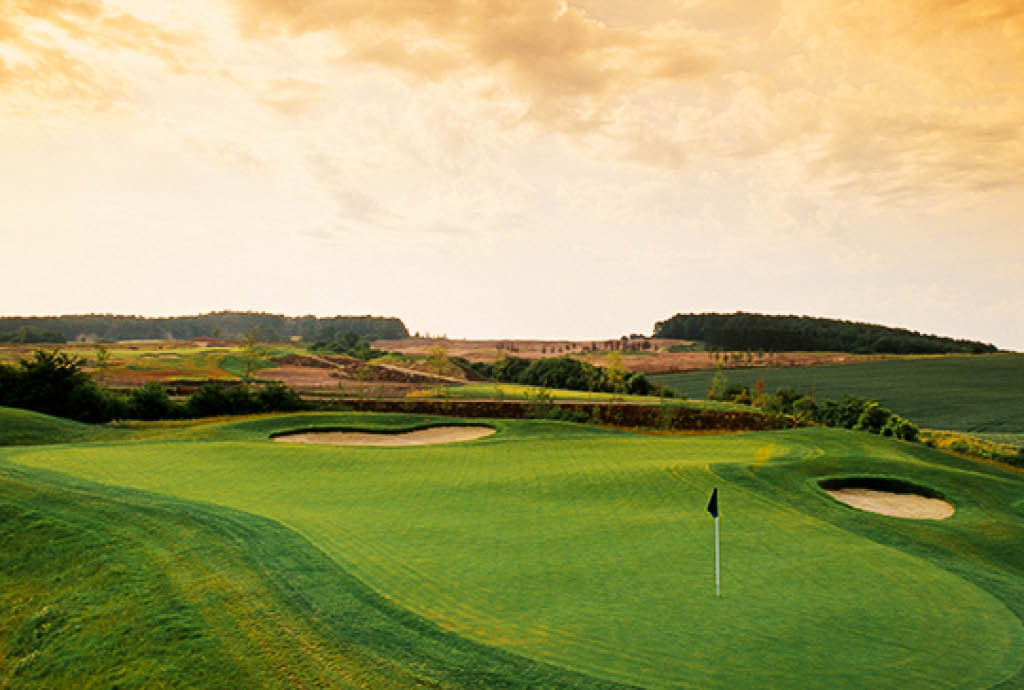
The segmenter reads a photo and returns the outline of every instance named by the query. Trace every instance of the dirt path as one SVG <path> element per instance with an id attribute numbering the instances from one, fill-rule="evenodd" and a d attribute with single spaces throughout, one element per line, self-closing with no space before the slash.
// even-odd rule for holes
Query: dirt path
<path id="1" fill-rule="evenodd" d="M 482 426 L 440 426 L 400 433 L 340 432 L 307 432 L 277 436 L 272 440 L 281 442 L 360 446 L 404 446 L 433 444 L 474 440 L 493 434 L 496 429 Z"/>
<path id="2" fill-rule="evenodd" d="M 897 493 L 860 488 L 847 488 L 827 491 L 838 501 L 859 509 L 895 517 L 918 519 L 929 519 L 938 520 L 948 518 L 954 514 L 954 507 L 949 503 L 941 499 L 925 497 L 917 494 Z"/>

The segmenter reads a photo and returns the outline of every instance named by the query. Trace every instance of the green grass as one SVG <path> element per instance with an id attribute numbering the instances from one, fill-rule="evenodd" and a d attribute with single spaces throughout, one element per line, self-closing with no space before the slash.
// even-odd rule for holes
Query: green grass
<path id="1" fill-rule="evenodd" d="M 431 421 L 420 416 L 312 413 L 164 428 L 164 440 L 0 449 L 12 469 L 36 480 L 53 470 L 87 482 L 145 491 L 173 513 L 228 512 L 236 522 L 280 530 L 270 538 L 257 531 L 229 543 L 256 549 L 249 566 L 305 603 L 305 609 L 268 600 L 267 610 L 315 630 L 333 645 L 357 645 L 370 659 L 389 659 L 397 686 L 425 677 L 461 687 L 495 687 L 511 681 L 538 686 L 616 682 L 649 687 L 979 687 L 1024 685 L 1024 584 L 1022 476 L 915 445 L 842 430 L 808 429 L 711 437 L 651 437 L 554 422 L 493 420 L 499 433 L 476 442 L 405 448 L 346 448 L 276 444 L 266 439 L 273 432 L 310 426 L 403 429 Z M 952 499 L 958 513 L 942 522 L 902 520 L 864 513 L 835 502 L 816 487 L 817 479 L 860 474 L 890 476 L 933 488 Z M 356 592 L 364 584 L 386 607 L 386 633 L 353 632 L 327 598 L 331 592 Z M 712 522 L 703 507 L 713 485 L 721 490 L 724 597 L 713 597 Z M 314 551 L 327 557 L 318 569 L 302 561 Z M 487 663 L 489 683 L 466 674 Z M 429 645 L 411 631 L 434 630 Z"/>
<path id="2" fill-rule="evenodd" d="M 120 369 L 157 375 L 163 374 L 171 378 L 207 378 L 218 379 L 243 378 L 245 373 L 244 348 L 236 346 L 207 348 L 186 347 L 172 348 L 155 343 L 151 345 L 135 345 L 134 349 L 123 346 L 112 346 L 109 351 L 112 364 L 108 368 L 108 374 Z M 288 345 L 271 346 L 262 346 L 259 351 L 259 357 L 254 363 L 254 371 L 275 366 L 269 359 L 288 354 L 309 354 L 304 348 Z M 89 365 L 95 365 L 95 355 L 94 351 L 77 349 L 72 351 L 88 360 Z"/>
<path id="3" fill-rule="evenodd" d="M 553 400 L 576 401 L 608 401 L 617 400 L 633 402 L 658 403 L 660 399 L 655 396 L 616 395 L 612 393 L 553 389 L 517 384 L 495 383 L 473 383 L 464 385 L 441 386 L 424 389 L 413 393 L 411 397 L 424 396 L 434 396 L 461 399 L 497 399 L 524 400 L 537 395 L 541 391 L 549 393 Z"/>
<path id="4" fill-rule="evenodd" d="M 725 372 L 730 384 L 741 384 L 752 388 L 758 379 L 764 379 L 765 391 L 772 392 L 778 387 L 789 386 L 799 391 L 812 391 L 818 399 L 839 399 L 844 393 L 874 399 L 923 427 L 978 432 L 1024 432 L 1024 354 L 1002 353 L 990 355 L 939 357 L 889 360 L 844 365 L 783 368 L 732 369 Z M 650 376 L 652 381 L 675 389 L 689 396 L 702 398 L 709 387 L 713 371 Z"/>
<path id="5" fill-rule="evenodd" d="M 13 688 L 292 687 L 593 687 L 596 680 L 467 641 L 405 611 L 368 589 L 296 533 L 272 521 L 222 508 L 89 483 L 52 473 L 0 464 L 0 609 L 0 686 Z"/>
<path id="6" fill-rule="evenodd" d="M 686 400 L 648 396 L 546 388 L 519 384 L 493 383 L 470 383 L 472 384 L 432 387 L 413 392 L 409 397 L 440 397 L 456 399 L 525 400 L 533 399 L 540 393 L 550 394 L 552 401 L 577 402 L 620 402 L 653 405 L 665 404 L 670 405 L 683 405 L 705 409 L 749 411 L 749 406 L 717 401 L 699 400 Z"/>
<path id="7" fill-rule="evenodd" d="M 104 426 L 92 425 L 54 417 L 27 410 L 0 406 L 0 446 L 66 443 L 96 440 L 115 440 L 124 436 L 115 429 Z"/>

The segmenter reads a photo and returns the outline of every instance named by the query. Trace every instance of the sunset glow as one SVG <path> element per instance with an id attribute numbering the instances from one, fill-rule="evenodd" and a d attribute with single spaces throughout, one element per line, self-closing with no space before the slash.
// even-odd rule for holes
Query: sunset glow
<path id="1" fill-rule="evenodd" d="M 677 312 L 738 310 L 823 316 L 882 323 L 1024 350 L 1024 4 L 979 0 L 712 2 L 708 0 L 528 0 L 352 1 L 218 0 L 171 3 L 88 0 L 0 0 L 0 315 L 102 312 L 167 316 L 230 308 L 297 314 L 398 315 L 410 329 L 463 337 L 605 338 L 640 331 Z"/>

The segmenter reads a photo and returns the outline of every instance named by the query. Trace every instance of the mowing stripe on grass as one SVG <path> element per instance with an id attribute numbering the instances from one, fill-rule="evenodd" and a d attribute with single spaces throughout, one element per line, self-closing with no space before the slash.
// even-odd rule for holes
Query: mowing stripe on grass
<path id="1" fill-rule="evenodd" d="M 265 439 L 273 432 L 319 422 L 352 424 L 366 416 L 299 415 L 224 425 L 218 433 L 226 441 L 113 444 L 9 451 L 13 461 L 265 515 L 294 529 L 387 599 L 466 638 L 608 680 L 655 687 L 761 685 L 986 686 L 1018 674 L 1024 657 L 1024 629 L 1016 613 L 1021 595 L 989 586 L 988 573 L 1005 571 L 1014 556 L 990 547 L 976 566 L 978 577 L 963 577 L 963 566 L 995 532 L 980 516 L 1022 483 L 992 469 L 965 471 L 938 453 L 862 434 L 818 429 L 714 437 L 670 438 L 623 434 L 552 422 L 495 422 L 498 434 L 469 444 L 398 449 L 282 447 Z M 920 529 L 885 522 L 868 536 L 853 529 L 865 519 L 844 506 L 821 503 L 825 518 L 794 506 L 793 490 L 802 501 L 818 501 L 817 488 L 784 482 L 788 468 L 826 475 L 837 468 L 856 473 L 897 470 L 958 500 L 958 513 L 929 538 L 948 541 L 945 557 L 927 557 L 903 546 Z M 730 495 L 727 585 L 718 601 L 707 591 L 712 558 L 704 504 L 715 483 Z M 1006 521 L 997 539 L 1024 540 L 1024 527 L 1006 501 L 998 518 Z M 759 448 L 775 445 L 752 472 Z M 1024 574 L 1011 569 L 1010 579 L 1020 584 Z M 401 424 L 401 416 L 389 416 L 383 423 Z M 731 663 L 716 663 L 727 648 Z"/>

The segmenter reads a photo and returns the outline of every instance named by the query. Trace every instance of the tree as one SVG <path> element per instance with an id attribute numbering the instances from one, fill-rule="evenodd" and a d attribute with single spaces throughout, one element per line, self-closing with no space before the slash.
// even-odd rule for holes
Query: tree
<path id="1" fill-rule="evenodd" d="M 623 364 L 623 358 L 620 352 L 614 351 L 605 358 L 605 374 L 606 380 L 612 391 L 617 394 L 621 394 L 625 392 L 625 372 Z"/>
<path id="2" fill-rule="evenodd" d="M 253 329 L 246 334 L 242 340 L 243 348 L 239 356 L 242 362 L 243 378 L 248 384 L 252 379 L 252 374 L 259 366 L 260 361 L 265 353 L 260 343 L 259 330 Z"/>
<path id="3" fill-rule="evenodd" d="M 304 409 L 306 406 L 297 391 L 279 382 L 270 382 L 256 394 L 256 404 L 265 412 L 283 411 L 292 411 Z"/>
<path id="4" fill-rule="evenodd" d="M 439 376 L 443 375 L 448 366 L 447 351 L 444 346 L 439 344 L 432 347 L 428 352 L 428 356 L 427 361 L 432 371 Z"/>
<path id="5" fill-rule="evenodd" d="M 717 364 L 707 395 L 708 399 L 715 400 L 720 400 L 724 399 L 727 386 L 727 379 L 722 368 L 721 364 Z"/>
<path id="6" fill-rule="evenodd" d="M 99 376 L 98 377 L 101 382 L 105 380 L 105 374 L 106 370 L 109 365 L 110 354 L 109 351 L 105 345 L 101 343 L 97 343 L 96 348 L 96 366 L 99 372 Z"/>
<path id="7" fill-rule="evenodd" d="M 182 411 L 179 406 L 170 399 L 164 387 L 156 382 L 149 382 L 143 386 L 133 389 L 128 396 L 128 415 L 134 419 L 147 420 L 172 419 L 181 416 Z"/>

